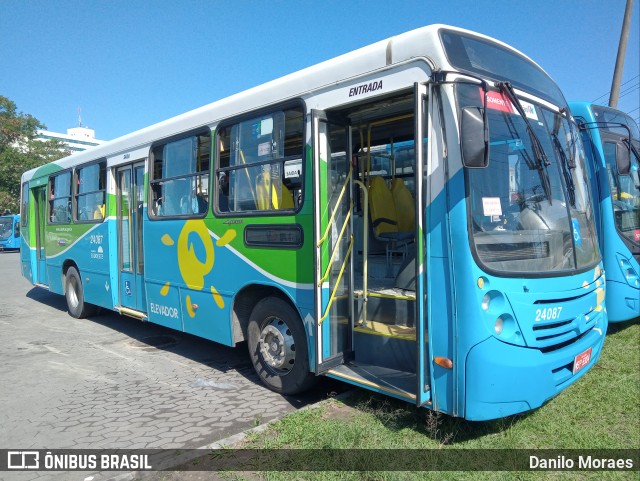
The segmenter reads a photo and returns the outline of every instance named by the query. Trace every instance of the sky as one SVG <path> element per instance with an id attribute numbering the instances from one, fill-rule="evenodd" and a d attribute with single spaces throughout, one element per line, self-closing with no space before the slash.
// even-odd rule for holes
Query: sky
<path id="1" fill-rule="evenodd" d="M 443 23 L 480 32 L 512 45 L 536 61 L 559 85 L 568 100 L 587 100 L 608 103 L 626 0 L 304 0 L 102 0 L 0 0 L 0 94 L 16 102 L 18 110 L 37 117 L 50 131 L 63 132 L 79 125 L 79 108 L 83 126 L 94 129 L 98 139 L 109 140 L 306 67 L 403 32 L 434 23 Z M 618 107 L 637 120 L 640 116 L 640 56 L 639 21 L 640 0 L 635 0 Z"/>

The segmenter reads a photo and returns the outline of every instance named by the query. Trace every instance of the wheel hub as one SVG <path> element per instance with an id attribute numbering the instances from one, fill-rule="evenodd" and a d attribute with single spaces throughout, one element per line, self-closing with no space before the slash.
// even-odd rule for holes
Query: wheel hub
<path id="1" fill-rule="evenodd" d="M 260 334 L 259 349 L 265 362 L 276 371 L 287 372 L 291 370 L 295 362 L 295 346 L 293 337 L 291 331 L 283 320 L 275 318 L 265 325 Z"/>

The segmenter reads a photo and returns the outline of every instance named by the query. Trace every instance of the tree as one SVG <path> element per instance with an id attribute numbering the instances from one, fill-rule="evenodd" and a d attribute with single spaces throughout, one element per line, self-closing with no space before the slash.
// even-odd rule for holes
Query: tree
<path id="1" fill-rule="evenodd" d="M 60 141 L 51 140 L 44 142 L 37 139 L 37 130 L 47 128 L 40 121 L 31 115 L 18 112 L 16 104 L 6 97 L 0 95 L 0 212 L 7 210 L 13 213 L 19 212 L 20 187 L 21 176 L 23 172 L 68 155 Z"/>

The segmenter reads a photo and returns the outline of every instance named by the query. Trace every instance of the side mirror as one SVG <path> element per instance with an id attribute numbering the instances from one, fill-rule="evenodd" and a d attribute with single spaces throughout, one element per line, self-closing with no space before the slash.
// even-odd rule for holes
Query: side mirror
<path id="1" fill-rule="evenodd" d="M 625 176 L 630 174 L 630 150 L 629 146 L 619 142 L 616 145 L 616 159 L 618 175 Z"/>
<path id="2" fill-rule="evenodd" d="M 461 114 L 461 139 L 462 161 L 464 166 L 468 168 L 484 168 L 488 166 L 489 159 L 488 126 L 485 122 L 484 115 L 484 109 L 479 107 L 463 107 Z"/>

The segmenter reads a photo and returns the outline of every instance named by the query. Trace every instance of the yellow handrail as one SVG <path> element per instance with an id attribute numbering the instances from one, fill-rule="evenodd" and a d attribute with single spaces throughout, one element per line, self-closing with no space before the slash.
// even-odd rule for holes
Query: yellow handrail
<path id="1" fill-rule="evenodd" d="M 340 207 L 342 198 L 351 179 L 353 167 L 350 162 L 350 168 L 345 183 L 342 188 L 335 206 L 331 216 L 328 221 L 326 230 L 323 235 L 321 239 L 320 238 L 317 244 L 317 247 L 320 247 L 327 239 L 330 230 L 339 207 Z"/>
<path id="2" fill-rule="evenodd" d="M 351 235 L 351 239 L 348 251 L 343 262 L 342 266 L 337 279 L 325 312 L 318 322 L 319 326 L 326 319 L 330 312 L 331 307 L 335 299 L 336 292 L 341 280 L 344 273 L 345 268 L 350 257 L 351 252 L 354 244 L 354 237 L 355 236 Z"/>
<path id="3" fill-rule="evenodd" d="M 335 259 L 339 247 L 345 231 L 351 216 L 352 209 L 352 205 L 351 203 L 349 212 L 346 217 L 342 228 L 338 237 L 338 240 L 335 245 L 333 249 L 332 254 L 329 261 L 325 272 L 322 278 L 318 282 L 318 287 L 327 279 L 329 275 L 330 269 Z"/>

